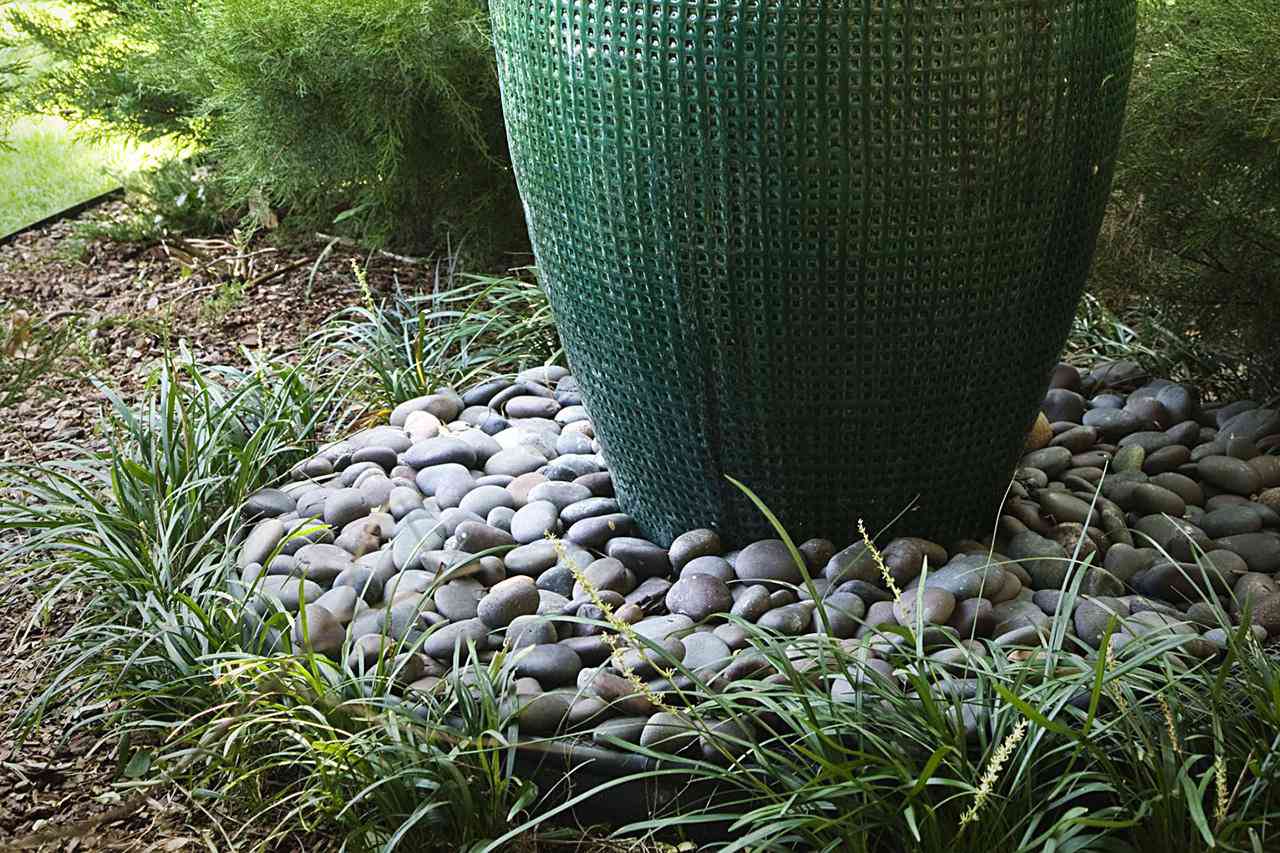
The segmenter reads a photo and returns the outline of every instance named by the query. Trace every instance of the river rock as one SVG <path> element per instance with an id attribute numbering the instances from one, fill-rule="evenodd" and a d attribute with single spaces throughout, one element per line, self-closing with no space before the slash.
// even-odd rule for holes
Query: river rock
<path id="1" fill-rule="evenodd" d="M 568 647 L 557 643 L 530 646 L 519 651 L 515 654 L 515 671 L 518 676 L 535 678 L 543 686 L 552 687 L 575 683 L 584 666 L 578 654 Z"/>
<path id="2" fill-rule="evenodd" d="M 687 563 L 698 558 L 721 555 L 722 545 L 719 535 L 714 531 L 706 529 L 700 529 L 685 532 L 673 540 L 669 549 L 669 559 L 674 570 L 679 573 Z"/>
<path id="3" fill-rule="evenodd" d="M 555 504 L 547 500 L 532 500 L 515 512 L 511 520 L 511 535 L 515 542 L 522 544 L 531 543 L 558 532 L 559 524 L 559 512 Z"/>
<path id="4" fill-rule="evenodd" d="M 1247 497 L 1260 491 L 1260 480 L 1256 471 L 1244 461 L 1224 455 L 1211 455 L 1200 460 L 1197 464 L 1198 475 L 1206 482 L 1222 490 Z"/>
<path id="5" fill-rule="evenodd" d="M 741 550 L 734 565 L 737 577 L 746 582 L 764 582 L 798 584 L 802 579 L 800 570 L 785 543 L 776 539 L 753 542 Z"/>
<path id="6" fill-rule="evenodd" d="M 519 616 L 535 614 L 539 608 L 540 599 L 537 588 L 533 580 L 527 576 L 517 575 L 495 584 L 479 602 L 477 608 L 477 616 L 487 626 L 493 628 L 501 628 L 506 626 Z"/>
<path id="7" fill-rule="evenodd" d="M 727 613 L 735 605 L 728 586 L 721 579 L 705 574 L 695 574 L 680 578 L 670 588 L 665 599 L 666 606 L 671 613 L 686 615 L 695 622 L 700 622 L 717 613 Z"/>

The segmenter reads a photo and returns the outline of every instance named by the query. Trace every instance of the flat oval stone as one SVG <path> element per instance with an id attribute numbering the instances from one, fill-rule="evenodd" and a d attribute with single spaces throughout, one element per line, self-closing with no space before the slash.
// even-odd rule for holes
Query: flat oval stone
<path id="1" fill-rule="evenodd" d="M 734 566 L 737 577 L 746 582 L 760 581 L 778 583 L 799 584 L 802 579 L 801 572 L 785 543 L 780 540 L 773 539 L 753 542 L 741 550 Z"/>
<path id="2" fill-rule="evenodd" d="M 452 660 L 456 647 L 459 651 L 459 659 L 465 661 L 467 657 L 467 643 L 473 643 L 477 649 L 482 649 L 487 641 L 489 629 L 480 619 L 470 619 L 459 622 L 448 623 L 432 631 L 423 641 L 422 650 L 427 656 L 446 662 Z"/>
<path id="3" fill-rule="evenodd" d="M 688 562 L 701 557 L 716 556 L 722 553 L 722 544 L 719 536 L 715 531 L 707 529 L 698 529 L 685 532 L 674 539 L 669 549 L 670 562 L 675 571 L 680 572 Z"/>
<path id="4" fill-rule="evenodd" d="M 1233 535 L 1216 539 L 1216 547 L 1233 552 L 1243 558 L 1251 571 L 1267 574 L 1280 572 L 1280 534 L 1273 530 Z"/>
<path id="5" fill-rule="evenodd" d="M 1051 479 L 1057 476 L 1071 466 L 1072 458 L 1072 453 L 1064 447 L 1055 447 L 1051 446 L 1025 454 L 1019 464 L 1023 467 L 1036 469 L 1042 471 Z"/>
<path id="6" fill-rule="evenodd" d="M 294 560 L 298 573 L 302 576 L 320 583 L 329 584 L 343 571 L 353 566 L 354 558 L 350 553 L 335 545 L 319 543 L 305 545 L 295 553 Z"/>
<path id="7" fill-rule="evenodd" d="M 518 419 L 523 418 L 554 418 L 562 406 L 555 399 L 529 395 L 520 395 L 512 398 L 506 402 L 505 413 L 508 418 Z"/>
<path id="8" fill-rule="evenodd" d="M 546 692 L 535 692 L 519 693 L 506 701 L 508 707 L 514 707 L 514 717 L 517 722 L 521 735 L 546 736 L 555 735 L 566 726 L 576 699 L 570 692 L 554 690 Z"/>
<path id="9" fill-rule="evenodd" d="M 390 471 L 398 462 L 398 455 L 392 448 L 379 446 L 372 446 L 359 449 L 352 456 L 352 464 L 356 465 L 366 462 L 371 462 L 384 471 Z"/>
<path id="10" fill-rule="evenodd" d="M 1011 538 L 1006 550 L 1009 557 L 1018 562 L 1028 575 L 1035 589 L 1056 589 L 1060 588 L 1069 568 L 1068 556 L 1060 543 L 1029 530 L 1019 533 Z"/>
<path id="11" fill-rule="evenodd" d="M 1135 531 L 1143 535 L 1134 538 L 1143 545 L 1150 544 L 1162 549 L 1175 560 L 1186 561 L 1194 561 L 1196 553 L 1212 549 L 1211 541 L 1199 528 L 1187 521 L 1160 515 L 1148 515 L 1140 518 L 1134 526 Z"/>
<path id="12" fill-rule="evenodd" d="M 642 581 L 629 593 L 625 597 L 626 603 L 635 605 L 645 611 L 651 611 L 656 605 L 664 600 L 666 594 L 673 582 L 666 578 L 647 578 Z"/>
<path id="13" fill-rule="evenodd" d="M 660 670 L 669 669 L 683 660 L 685 653 L 684 643 L 676 637 L 667 637 L 666 639 L 653 641 L 657 648 L 647 646 L 621 649 L 611 657 L 610 665 L 618 672 L 625 675 L 629 673 L 647 679 L 656 676 Z"/>
<path id="14" fill-rule="evenodd" d="M 382 425 L 363 430 L 349 438 L 347 450 L 352 451 L 370 446 L 386 446 L 400 453 L 408 449 L 411 443 L 403 430 L 392 426 Z M 334 461 L 337 467 L 341 467 L 339 461 L 342 443 L 340 442 L 329 450 L 321 452 Z"/>
<path id="15" fill-rule="evenodd" d="M 563 431 L 557 438 L 555 447 L 558 454 L 589 454 L 594 451 L 592 439 L 580 431 Z M 560 415 L 564 413 L 563 409 L 556 416 L 557 421 L 563 423 L 568 422 L 561 419 Z"/>
<path id="16" fill-rule="evenodd" d="M 1092 427 L 1076 426 L 1057 435 L 1050 441 L 1050 447 L 1061 447 L 1067 450 L 1072 454 L 1082 453 L 1094 447 L 1100 441 L 1100 435 L 1097 429 Z"/>
<path id="17" fill-rule="evenodd" d="M 517 509 L 528 503 L 529 495 L 533 488 L 547 481 L 545 477 L 535 471 L 515 477 L 506 486 L 511 493 Z"/>
<path id="18" fill-rule="evenodd" d="M 1116 441 L 1147 426 L 1148 421 L 1133 411 L 1113 408 L 1094 408 L 1084 414 L 1082 424 L 1097 428 L 1104 439 L 1110 441 Z"/>
<path id="19" fill-rule="evenodd" d="M 558 431 L 537 428 L 534 421 L 522 421 L 519 426 L 513 426 L 494 435 L 495 440 L 506 450 L 521 450 L 543 458 L 542 466 L 546 464 L 546 460 L 556 455 L 555 444 Z"/>
<path id="20" fill-rule="evenodd" d="M 514 501 L 509 491 L 504 487 L 497 485 L 479 485 L 466 494 L 459 503 L 459 507 L 465 511 L 472 512 L 482 517 L 487 516 L 491 510 L 501 507 L 508 508 L 514 508 Z"/>
<path id="21" fill-rule="evenodd" d="M 537 612 L 540 602 L 539 592 L 533 580 L 527 576 L 518 575 L 495 584 L 479 602 L 477 606 L 477 615 L 484 624 L 492 628 L 506 627 L 518 616 L 531 615 Z"/>
<path id="22" fill-rule="evenodd" d="M 592 561 L 582 572 L 583 578 L 597 591 L 612 591 L 624 596 L 636 587 L 636 576 L 617 559 L 606 557 Z M 586 595 L 586 588 L 581 582 L 574 586 L 573 598 L 580 598 Z"/>
<path id="23" fill-rule="evenodd" d="M 945 589 L 959 600 L 980 597 L 994 600 L 999 597 L 1007 582 L 1011 577 L 1000 568 L 996 561 L 988 558 L 986 554 L 958 554 L 945 565 L 931 572 L 925 580 L 926 589 L 931 588 Z M 906 590 L 903 595 L 912 596 L 912 590 Z"/>
<path id="24" fill-rule="evenodd" d="M 585 548 L 596 549 L 603 549 L 608 541 L 618 536 L 628 536 L 635 531 L 634 519 L 624 513 L 612 513 L 582 519 L 572 524 L 564 535 L 568 540 Z"/>
<path id="25" fill-rule="evenodd" d="M 1201 486 L 1189 477 L 1177 472 L 1167 472 L 1150 477 L 1150 483 L 1172 491 L 1180 497 L 1186 505 L 1204 506 L 1205 498 Z"/>
<path id="26" fill-rule="evenodd" d="M 681 578 L 672 585 L 664 599 L 670 613 L 686 615 L 695 622 L 700 622 L 715 614 L 728 613 L 735 603 L 728 587 L 723 580 L 706 574 L 693 574 Z"/>
<path id="27" fill-rule="evenodd" d="M 535 486 L 528 492 L 528 502 L 545 501 L 552 503 L 558 512 L 575 503 L 591 499 L 592 495 L 589 489 L 575 482 L 553 481 L 548 480 Z"/>
<path id="28" fill-rule="evenodd" d="M 1262 529 L 1262 517 L 1250 506 L 1239 506 L 1226 506 L 1206 513 L 1200 520 L 1199 525 L 1209 537 L 1216 539 L 1233 535 L 1256 532 Z"/>
<path id="29" fill-rule="evenodd" d="M 647 715 L 641 716 L 630 716 L 613 718 L 600 723 L 593 728 L 591 735 L 593 741 L 604 746 L 612 746 L 618 741 L 635 744 L 639 744 L 642 733 L 649 719 Z"/>
<path id="30" fill-rule="evenodd" d="M 1041 406 L 1041 410 L 1050 422 L 1063 422 L 1080 423 L 1084 415 L 1086 409 L 1084 398 L 1079 394 L 1072 390 L 1060 388 L 1051 388 L 1047 392 Z"/>
<path id="31" fill-rule="evenodd" d="M 393 426 L 405 426 L 411 413 L 420 411 L 429 413 L 442 422 L 447 422 L 455 420 L 462 410 L 463 401 L 455 396 L 442 394 L 431 394 L 414 398 L 399 404 L 392 412 L 389 418 L 389 423 Z"/>
<path id="32" fill-rule="evenodd" d="M 558 559 L 555 543 L 548 541 L 536 541 L 525 545 L 521 545 L 509 551 L 504 555 L 503 560 L 508 571 L 514 574 L 519 574 L 535 576 L 555 565 Z"/>
<path id="33" fill-rule="evenodd" d="M 581 657 L 568 646 L 557 643 L 533 645 L 518 652 L 515 658 L 515 671 L 517 676 L 535 678 L 542 685 L 551 687 L 575 683 L 583 667 Z"/>
<path id="34" fill-rule="evenodd" d="M 1128 605 L 1124 601 L 1117 598 L 1097 597 L 1080 601 L 1073 615 L 1073 623 L 1078 637 L 1092 648 L 1098 648 L 1102 638 L 1109 626 L 1113 632 L 1118 630 L 1129 613 Z"/>
<path id="35" fill-rule="evenodd" d="M 732 623 L 725 623 L 716 627 L 713 633 L 735 651 L 747 648 L 749 644 L 749 639 L 745 630 L 739 625 Z"/>
<path id="36" fill-rule="evenodd" d="M 1175 444 L 1147 455 L 1142 465 L 1142 471 L 1151 476 L 1174 471 L 1190 461 L 1190 451 L 1187 447 Z"/>
<path id="37" fill-rule="evenodd" d="M 515 384 L 512 380 L 504 378 L 496 378 L 481 383 L 463 392 L 461 398 L 464 404 L 468 406 L 479 405 L 487 405 L 495 394 Z"/>
<path id="38" fill-rule="evenodd" d="M 306 606 L 302 616 L 294 622 L 291 637 L 294 646 L 300 648 L 308 648 L 314 652 L 336 658 L 346 638 L 346 632 L 337 618 L 326 608 L 317 602 Z"/>
<path id="39" fill-rule="evenodd" d="M 1185 501 L 1175 492 L 1153 483 L 1144 483 L 1136 485 L 1131 494 L 1129 503 L 1131 508 L 1142 515 L 1159 514 L 1166 514 L 1176 517 L 1181 517 L 1186 511 L 1187 506 Z"/>
<path id="40" fill-rule="evenodd" d="M 568 566 L 556 564 L 537 575 L 536 584 L 540 590 L 552 592 L 568 597 L 572 595 L 576 581 L 573 571 Z"/>
<path id="41" fill-rule="evenodd" d="M 777 632 L 789 636 L 798 636 L 808 630 L 815 607 L 814 603 L 805 601 L 789 604 L 771 609 L 765 613 L 755 623 L 762 628 Z"/>
<path id="42" fill-rule="evenodd" d="M 511 519 L 511 535 L 517 543 L 525 544 L 537 541 L 557 532 L 559 528 L 558 510 L 554 504 L 545 500 L 534 500 L 519 509 Z"/>
<path id="43" fill-rule="evenodd" d="M 422 493 L 407 485 L 398 485 L 387 495 L 387 507 L 394 520 L 400 520 L 414 510 L 422 510 Z"/>
<path id="44" fill-rule="evenodd" d="M 289 494 L 279 489 L 267 488 L 258 490 L 247 498 L 241 512 L 241 517 L 247 521 L 257 520 L 263 518 L 271 518 L 293 512 L 296 508 L 296 502 Z"/>
<path id="45" fill-rule="evenodd" d="M 477 617 L 477 605 L 487 592 L 479 582 L 469 579 L 463 578 L 446 583 L 436 590 L 432 598 L 437 611 L 452 621 L 460 621 Z"/>
<path id="46" fill-rule="evenodd" d="M 736 597 L 730 610 L 730 614 L 751 622 L 755 622 L 765 613 L 773 607 L 771 596 L 764 585 L 754 585 L 745 588 Z"/>
<path id="47" fill-rule="evenodd" d="M 686 632 L 694 626 L 693 620 L 687 616 L 679 614 L 648 617 L 636 623 L 632 627 L 636 634 L 657 641 L 663 640 L 679 633 Z"/>
<path id="48" fill-rule="evenodd" d="M 237 558 L 237 566 L 241 568 L 252 563 L 265 564 L 285 535 L 285 525 L 274 517 L 257 523 L 242 545 Z"/>
<path id="49" fill-rule="evenodd" d="M 1198 473 L 1203 480 L 1220 489 L 1237 495 L 1248 496 L 1260 491 L 1260 481 L 1257 473 L 1246 461 L 1223 455 L 1211 455 L 1200 460 L 1197 464 Z"/>
<path id="50" fill-rule="evenodd" d="M 604 515 L 616 514 L 620 512 L 620 507 L 616 499 L 609 497 L 592 497 L 571 504 L 563 508 L 560 515 L 562 523 L 567 526 L 571 526 L 584 519 Z"/>
<path id="51" fill-rule="evenodd" d="M 484 468 L 485 474 L 503 474 L 516 477 L 534 472 L 546 464 L 546 457 L 525 447 L 518 446 L 503 450 L 493 455 L 485 463 Z"/>
<path id="52" fill-rule="evenodd" d="M 893 612 L 899 624 L 910 626 L 914 625 L 918 615 L 925 625 L 945 624 L 952 614 L 956 605 L 956 597 L 946 589 L 932 588 L 925 588 L 921 594 L 911 591 L 904 592 L 894 605 Z"/>
<path id="53" fill-rule="evenodd" d="M 476 452 L 470 445 L 458 438 L 450 436 L 439 436 L 412 444 L 402 455 L 404 463 L 418 470 L 439 465 L 450 464 L 457 464 L 469 469 L 476 465 Z"/>
<path id="54" fill-rule="evenodd" d="M 313 602 L 318 600 L 325 590 L 318 583 L 308 580 L 286 576 L 267 576 L 258 581 L 257 593 L 277 598 L 287 611 L 297 611 L 302 602 Z"/>
<path id="55" fill-rule="evenodd" d="M 704 677 L 724 666 L 732 656 L 732 651 L 724 641 L 713 633 L 708 631 L 698 631 L 684 637 L 685 655 L 682 664 L 697 675 Z"/>
<path id="56" fill-rule="evenodd" d="M 386 577 L 365 566 L 354 565 L 339 574 L 333 581 L 333 589 L 345 588 L 349 587 L 366 603 L 371 605 L 376 604 L 383 598 L 383 587 Z"/>
<path id="57" fill-rule="evenodd" d="M 1036 499 L 1043 511 L 1052 516 L 1059 522 L 1069 522 L 1084 523 L 1092 517 L 1094 511 L 1088 502 L 1067 493 L 1047 489 L 1039 491 L 1036 495 Z"/>
<path id="58" fill-rule="evenodd" d="M 474 482 L 474 478 L 469 469 L 465 466 L 455 463 L 444 464 L 419 470 L 414 479 L 416 486 L 423 496 L 428 497 L 435 496 L 437 488 L 447 483 L 457 481 L 465 483 L 466 487 L 463 492 L 467 491 Z"/>
<path id="59" fill-rule="evenodd" d="M 687 561 L 680 570 L 680 577 L 685 577 L 694 574 L 703 574 L 710 575 L 728 583 L 737 579 L 734 568 L 724 558 L 716 556 L 703 556 Z"/>
<path id="60" fill-rule="evenodd" d="M 489 525 L 481 521 L 469 520 L 459 523 L 453 534 L 456 540 L 458 550 L 473 554 L 516 544 L 511 534 Z"/>
<path id="61" fill-rule="evenodd" d="M 615 490 L 611 475 L 607 470 L 595 473 L 583 475 L 575 479 L 574 482 L 589 488 L 594 496 L 604 498 L 615 498 Z"/>
<path id="62" fill-rule="evenodd" d="M 491 526 L 510 533 L 511 531 L 511 523 L 515 515 L 515 510 L 509 507 L 504 507 L 500 506 L 493 509 L 485 516 L 485 522 Z"/>
<path id="63" fill-rule="evenodd" d="M 502 449 L 492 437 L 479 429 L 467 429 L 458 433 L 457 437 L 472 447 L 475 452 L 477 465 L 483 465 L 490 458 Z"/>
<path id="64" fill-rule="evenodd" d="M 853 637 L 866 613 L 866 605 L 858 596 L 846 593 L 832 593 L 822 600 L 821 605 L 813 611 L 811 630 L 815 632 L 827 632 L 832 636 L 843 639 Z M 825 613 L 826 621 L 821 617 Z"/>
<path id="65" fill-rule="evenodd" d="M 991 636 L 995 625 L 993 603 L 986 598 L 970 598 L 958 602 L 956 607 L 947 623 L 962 638 Z"/>
<path id="66" fill-rule="evenodd" d="M 442 424 L 438 418 L 426 411 L 413 411 L 407 417 L 403 427 L 408 437 L 411 442 L 423 441 L 437 436 L 441 430 Z"/>
<path id="67" fill-rule="evenodd" d="M 508 647 L 516 649 L 543 644 L 557 643 L 558 637 L 556 626 L 546 618 L 538 614 L 519 616 L 512 620 L 504 635 L 504 642 Z"/>
<path id="68" fill-rule="evenodd" d="M 671 566 L 667 549 L 661 547 L 647 540 L 629 536 L 611 537 L 606 546 L 606 553 L 620 562 L 635 573 L 638 578 L 661 577 L 671 574 Z"/>
<path id="69" fill-rule="evenodd" d="M 1280 456 L 1274 455 L 1255 456 L 1247 462 L 1257 475 L 1259 479 L 1259 490 L 1266 490 L 1280 485 Z"/>
<path id="70" fill-rule="evenodd" d="M 1119 440 L 1118 444 L 1119 448 L 1140 447 L 1145 453 L 1150 454 L 1174 444 L 1173 439 L 1164 431 L 1148 431 L 1133 432 Z"/>
<path id="71" fill-rule="evenodd" d="M 1220 434 L 1224 436 L 1234 436 L 1257 442 L 1266 437 L 1280 433 L 1280 409 L 1268 408 L 1254 408 L 1233 415 L 1220 425 Z"/>

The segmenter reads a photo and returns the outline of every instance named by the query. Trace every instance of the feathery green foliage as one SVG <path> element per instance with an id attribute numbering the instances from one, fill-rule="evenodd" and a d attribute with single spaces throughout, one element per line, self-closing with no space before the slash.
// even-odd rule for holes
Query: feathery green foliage
<path id="1" fill-rule="evenodd" d="M 1141 0 L 1136 64 L 1116 178 L 1116 193 L 1099 245 L 1091 288 L 1114 305 L 1131 308 L 1134 314 L 1155 310 L 1177 321 L 1174 331 L 1201 339 L 1207 347 L 1227 352 L 1249 368 L 1247 376 L 1259 396 L 1280 391 L 1280 184 L 1280 18 L 1272 0 Z"/>
<path id="2" fill-rule="evenodd" d="M 287 210 L 286 225 L 296 229 L 337 228 L 366 240 L 426 251 L 450 248 L 486 258 L 495 251 L 524 249 L 523 221 L 509 164 L 486 11 L 478 0 L 422 0 L 418 2 L 311 0 L 66 0 L 61 15 L 37 5 L 7 9 L 10 35 L 0 34 L 0 45 L 37 44 L 52 62 L 23 84 L 0 112 L 56 114 L 90 122 L 103 133 L 121 133 L 144 139 L 166 135 L 208 149 L 231 204 L 243 206 L 254 221 L 269 221 L 272 207 Z"/>
<path id="3" fill-rule="evenodd" d="M 210 81 L 211 95 L 201 108 L 215 120 L 209 143 L 235 196 L 249 201 L 259 192 L 267 204 L 284 204 L 311 224 L 323 225 L 339 214 L 369 240 L 415 246 L 445 246 L 450 238 L 468 251 L 519 247 L 510 241 L 522 222 L 509 165 L 485 10 L 476 0 L 431 0 L 427 2 L 318 0 L 222 0 L 200 4 L 208 44 L 195 55 L 200 75 Z"/>

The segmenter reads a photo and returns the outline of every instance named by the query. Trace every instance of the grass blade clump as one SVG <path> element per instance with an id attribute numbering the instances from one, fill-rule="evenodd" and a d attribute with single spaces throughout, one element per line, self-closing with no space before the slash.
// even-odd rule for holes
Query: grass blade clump
<path id="1" fill-rule="evenodd" d="M 368 294 L 367 303 L 339 313 L 311 337 L 310 342 L 325 353 L 324 364 L 346 371 L 354 394 L 386 408 L 446 385 L 460 388 L 492 376 L 507 374 L 554 360 L 561 350 L 545 294 L 536 282 L 518 277 L 457 276 L 452 269 L 438 266 L 431 291 L 420 294 L 397 293 L 378 304 Z"/>

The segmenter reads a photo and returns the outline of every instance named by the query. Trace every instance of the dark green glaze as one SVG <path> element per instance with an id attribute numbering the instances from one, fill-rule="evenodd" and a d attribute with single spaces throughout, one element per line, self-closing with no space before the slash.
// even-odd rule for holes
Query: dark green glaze
<path id="1" fill-rule="evenodd" d="M 770 534 L 765 520 L 722 475 L 738 477 L 759 494 L 794 534 L 851 539 L 859 516 L 875 531 L 919 494 L 918 506 L 893 529 L 950 538 L 989 527 L 1080 296 L 1108 193 L 1132 61 L 1135 0 L 973 0 L 749 3 L 493 0 L 491 7 L 511 151 L 543 280 L 625 508 L 660 542 L 692 527 L 714 526 L 732 543 Z"/>

